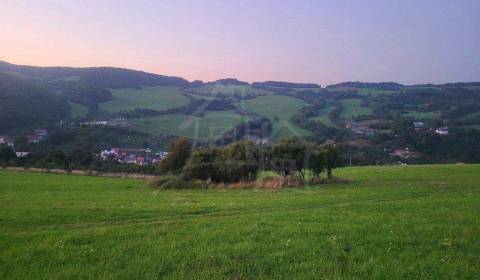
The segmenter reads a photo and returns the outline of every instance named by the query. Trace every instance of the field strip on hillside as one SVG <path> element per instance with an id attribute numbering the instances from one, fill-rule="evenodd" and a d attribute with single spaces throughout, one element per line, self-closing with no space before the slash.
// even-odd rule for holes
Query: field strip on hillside
<path id="1" fill-rule="evenodd" d="M 279 212 L 286 212 L 337 207 L 341 207 L 364 203 L 381 203 L 423 198 L 430 197 L 432 193 L 420 194 L 413 196 L 395 198 L 369 199 L 355 199 L 354 201 L 327 203 L 320 205 L 297 206 L 293 207 L 279 208 L 256 209 L 216 211 L 209 213 L 196 213 L 169 215 L 160 217 L 132 219 L 113 221 L 106 221 L 81 223 L 59 224 L 28 226 L 3 226 L 3 233 L 18 233 L 18 231 L 35 231 L 35 232 L 56 230 L 70 230 L 97 227 L 132 226 L 157 224 L 181 221 L 200 218 L 215 218 L 228 217 L 242 215 L 258 215 Z M 449 193 L 461 192 L 459 191 L 451 191 L 447 192 L 443 191 L 441 193 Z"/>

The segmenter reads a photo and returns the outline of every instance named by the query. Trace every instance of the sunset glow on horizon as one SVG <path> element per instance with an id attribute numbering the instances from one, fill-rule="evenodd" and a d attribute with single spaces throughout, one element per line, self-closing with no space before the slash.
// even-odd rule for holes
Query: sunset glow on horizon
<path id="1" fill-rule="evenodd" d="M 323 85 L 345 81 L 394 81 L 409 84 L 480 80 L 480 16 L 480 1 L 334 1 L 223 1 L 53 1 L 20 1 L 2 0 L 0 4 L 0 59 L 11 63 L 41 66 L 111 66 L 128 68 L 161 74 L 208 81 L 229 77 L 251 82 L 270 80 L 319 83 Z"/>

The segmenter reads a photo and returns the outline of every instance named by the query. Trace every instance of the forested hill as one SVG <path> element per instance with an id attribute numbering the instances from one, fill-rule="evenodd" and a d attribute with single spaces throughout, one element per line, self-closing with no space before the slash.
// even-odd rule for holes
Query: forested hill
<path id="1" fill-rule="evenodd" d="M 402 161 L 441 162 L 463 161 L 468 162 L 480 162 L 480 82 L 468 82 L 441 84 L 405 85 L 393 82 L 346 82 L 322 87 L 318 84 L 271 81 L 249 83 L 232 78 L 221 79 L 211 82 L 193 81 L 121 68 L 101 67 L 83 68 L 22 66 L 0 61 L 0 134 L 15 137 L 30 134 L 34 128 L 45 128 L 52 132 L 46 143 L 49 148 L 72 148 L 83 145 L 109 147 L 113 146 L 136 147 L 142 146 L 165 147 L 170 139 L 181 136 L 194 140 L 201 145 L 223 145 L 238 140 L 247 139 L 268 145 L 279 140 L 294 137 L 304 138 L 319 144 L 329 140 L 344 144 L 354 163 L 375 164 L 379 162 L 392 162 L 391 154 L 399 154 Z"/>
<path id="2" fill-rule="evenodd" d="M 46 123 L 54 123 L 61 119 L 68 117 L 69 111 L 69 107 L 66 99 L 51 92 L 47 88 L 43 87 L 38 83 L 18 78 L 10 74 L 0 73 L 0 129 L 11 129 L 27 126 L 42 125 Z"/>
<path id="3" fill-rule="evenodd" d="M 93 67 L 83 68 L 61 67 L 43 67 L 16 65 L 0 61 L 0 72 L 9 73 L 24 78 L 40 80 L 51 83 L 72 82 L 82 82 L 94 86 L 112 88 L 135 87 L 143 86 L 147 85 L 152 86 L 172 86 L 185 87 L 189 85 L 189 82 L 183 78 L 166 76 L 128 69 L 109 67 Z"/>

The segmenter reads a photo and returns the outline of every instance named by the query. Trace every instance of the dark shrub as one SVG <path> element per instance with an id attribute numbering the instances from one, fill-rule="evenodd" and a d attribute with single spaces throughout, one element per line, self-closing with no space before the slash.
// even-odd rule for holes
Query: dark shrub
<path id="1" fill-rule="evenodd" d="M 158 174 L 175 173 L 179 173 L 185 165 L 191 153 L 191 145 L 186 138 L 180 138 L 175 140 L 171 144 L 169 148 L 169 154 L 166 159 L 163 160 L 156 166 L 155 171 Z"/>
<path id="2" fill-rule="evenodd" d="M 192 179 L 209 180 L 217 182 L 219 181 L 220 173 L 220 167 L 221 163 L 217 161 L 217 159 L 221 153 L 221 150 L 214 148 L 203 148 L 193 152 L 188 160 L 185 165 L 182 172 L 183 177 L 187 179 Z"/>

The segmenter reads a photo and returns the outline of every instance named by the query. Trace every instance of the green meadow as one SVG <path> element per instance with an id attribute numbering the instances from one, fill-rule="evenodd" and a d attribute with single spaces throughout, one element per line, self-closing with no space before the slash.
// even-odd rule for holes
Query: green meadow
<path id="1" fill-rule="evenodd" d="M 176 107 L 180 107 L 189 103 L 188 97 L 183 96 L 177 87 L 156 86 L 154 87 L 143 87 L 140 89 L 112 89 L 112 100 L 99 104 L 100 109 L 107 112 L 111 112 L 128 111 L 138 109 L 146 109 L 163 110 Z"/>
<path id="2" fill-rule="evenodd" d="M 264 190 L 179 190 L 161 191 L 150 188 L 141 180 L 0 171 L 0 279 L 278 279 L 476 279 L 480 271 L 480 165 L 433 165 L 425 166 L 365 167 L 340 169 L 334 174 L 352 182 L 339 185 L 307 186 L 298 189 Z"/>
<path id="3" fill-rule="evenodd" d="M 406 111 L 402 114 L 405 116 L 413 117 L 417 119 L 432 119 L 440 116 L 440 113 L 436 112 L 422 112 L 413 110 L 410 110 Z"/>
<path id="4" fill-rule="evenodd" d="M 361 106 L 361 100 L 359 99 L 346 99 L 341 102 L 342 104 L 342 110 L 340 116 L 345 119 L 350 119 L 354 117 L 363 115 L 367 115 L 372 113 L 372 109 L 368 107 L 365 107 Z"/>
<path id="5" fill-rule="evenodd" d="M 135 126 L 135 129 L 144 132 L 154 135 L 165 134 L 171 134 L 201 140 L 216 139 L 220 137 L 240 123 L 248 120 L 248 119 L 232 111 L 208 111 L 203 116 L 199 117 L 183 114 L 173 114 L 135 119 L 131 120 Z"/>
<path id="6" fill-rule="evenodd" d="M 297 136 L 307 136 L 311 134 L 311 132 L 297 127 L 290 119 L 304 106 L 308 105 L 307 103 L 299 99 L 280 95 L 264 95 L 266 96 L 261 96 L 248 100 L 242 104 L 246 109 L 263 117 L 270 119 L 272 122 L 272 131 L 271 138 L 275 140 Z"/>

